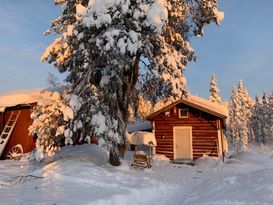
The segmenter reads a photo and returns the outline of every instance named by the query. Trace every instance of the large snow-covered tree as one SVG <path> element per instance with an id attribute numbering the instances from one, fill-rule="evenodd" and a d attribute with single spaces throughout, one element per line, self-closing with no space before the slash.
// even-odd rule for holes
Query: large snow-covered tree
<path id="1" fill-rule="evenodd" d="M 217 85 L 216 77 L 214 73 L 211 77 L 210 86 L 210 91 L 209 89 L 210 93 L 209 100 L 212 102 L 222 103 L 222 100 L 220 95 L 220 91 Z"/>
<path id="2" fill-rule="evenodd" d="M 180 97 L 186 94 L 186 87 L 183 72 L 188 62 L 195 59 L 194 50 L 190 47 L 189 38 L 194 35 L 203 35 L 203 26 L 213 22 L 219 25 L 224 16 L 222 12 L 218 11 L 217 0 L 55 0 L 55 4 L 61 5 L 62 15 L 52 22 L 52 28 L 45 33 L 54 32 L 60 36 L 47 48 L 41 60 L 51 62 L 61 72 L 68 72 L 67 80 L 71 85 L 73 92 L 82 97 L 85 109 L 80 115 L 89 130 L 97 136 L 100 145 L 106 145 L 110 152 L 110 164 L 118 165 L 124 150 L 124 145 L 126 141 L 127 126 L 129 115 L 129 106 L 136 104 L 139 92 L 150 101 L 155 102 L 160 98 L 172 95 Z"/>

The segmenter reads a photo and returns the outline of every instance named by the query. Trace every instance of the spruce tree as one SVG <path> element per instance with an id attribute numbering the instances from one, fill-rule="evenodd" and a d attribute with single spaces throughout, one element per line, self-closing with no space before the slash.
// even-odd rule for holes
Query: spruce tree
<path id="1" fill-rule="evenodd" d="M 252 118 L 251 120 L 256 142 L 266 144 L 264 143 L 272 142 L 273 136 L 273 96 L 272 94 L 266 95 L 266 93 L 263 93 L 263 95 L 256 98 L 255 104 L 252 111 L 253 113 Z"/>
<path id="2" fill-rule="evenodd" d="M 252 108 L 252 100 L 248 93 L 248 92 L 247 88 L 244 88 L 242 80 L 240 80 L 238 87 L 233 90 L 230 103 L 230 132 L 236 143 L 237 151 L 241 150 L 246 151 L 248 148 L 248 143 L 251 132 L 251 125 L 250 121 L 252 114 L 251 110 Z"/>
<path id="3" fill-rule="evenodd" d="M 210 93 L 209 100 L 212 102 L 222 103 L 222 100 L 220 96 L 220 91 L 217 85 L 216 77 L 214 73 L 211 77 L 210 86 Z"/>
<path id="4" fill-rule="evenodd" d="M 263 134 L 263 126 L 262 128 L 263 122 L 263 112 L 264 108 L 262 100 L 263 99 L 259 96 L 255 98 L 255 103 L 252 110 L 252 115 L 251 122 L 252 128 L 254 135 L 255 142 L 260 143 L 260 142 L 265 143 L 265 138 Z"/>
<path id="5" fill-rule="evenodd" d="M 271 92 L 270 96 L 269 94 L 268 105 L 268 113 L 269 119 L 268 123 L 269 137 L 272 143 L 273 139 L 273 92 Z"/>
<path id="6" fill-rule="evenodd" d="M 61 72 L 68 72 L 67 80 L 71 85 L 71 91 L 83 99 L 82 109 L 79 115 L 84 125 L 84 134 L 92 133 L 97 136 L 100 146 L 106 145 L 110 152 L 110 164 L 119 166 L 126 141 L 127 125 L 129 117 L 129 106 L 135 107 L 139 93 L 143 93 L 143 97 L 155 103 L 158 99 L 171 96 L 181 97 L 186 94 L 186 87 L 183 73 L 188 62 L 195 59 L 194 50 L 190 47 L 189 38 L 194 35 L 203 35 L 203 27 L 213 21 L 219 25 L 224 16 L 222 12 L 219 12 L 216 0 L 195 0 L 191 1 L 185 0 L 76 0 L 55 0 L 55 4 L 61 5 L 62 15 L 52 22 L 52 27 L 46 34 L 53 32 L 60 35 L 47 49 L 42 57 L 42 61 L 46 61 L 53 64 Z"/>
<path id="7" fill-rule="evenodd" d="M 263 132 L 267 142 L 272 140 L 272 116 L 273 118 L 272 112 L 273 108 L 272 107 L 272 95 L 268 95 L 268 98 L 264 92 L 263 101 L 264 106 L 263 123 Z"/>
<path id="8" fill-rule="evenodd" d="M 239 143 L 239 137 L 237 129 L 237 119 L 236 115 L 238 112 L 238 110 L 237 110 L 239 106 L 238 97 L 238 91 L 236 86 L 235 85 L 232 89 L 231 98 L 230 97 L 229 108 L 229 124 L 228 129 L 229 141 L 234 144 L 236 145 L 240 144 Z M 235 146 L 237 147 L 239 146 Z"/>

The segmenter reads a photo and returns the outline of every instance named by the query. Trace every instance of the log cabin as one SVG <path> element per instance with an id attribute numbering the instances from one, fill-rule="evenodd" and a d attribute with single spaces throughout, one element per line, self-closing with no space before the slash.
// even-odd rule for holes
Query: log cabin
<path id="1" fill-rule="evenodd" d="M 202 98 L 190 95 L 173 102 L 168 102 L 155 108 L 157 110 L 146 118 L 152 122 L 152 129 L 157 141 L 156 153 L 164 155 L 175 162 L 192 162 L 203 156 L 223 157 L 227 151 L 227 142 L 223 132 L 226 125 L 225 121 L 228 115 L 228 110 L 226 106 L 210 102 Z"/>

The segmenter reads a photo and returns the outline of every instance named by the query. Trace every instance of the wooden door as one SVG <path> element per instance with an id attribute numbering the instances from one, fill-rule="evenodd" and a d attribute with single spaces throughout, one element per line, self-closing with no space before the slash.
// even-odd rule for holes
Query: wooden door
<path id="1" fill-rule="evenodd" d="M 180 127 L 175 127 L 173 128 L 174 146 L 174 160 L 187 160 L 192 161 L 193 157 L 192 148 L 192 128 L 187 126 L 178 126 Z"/>

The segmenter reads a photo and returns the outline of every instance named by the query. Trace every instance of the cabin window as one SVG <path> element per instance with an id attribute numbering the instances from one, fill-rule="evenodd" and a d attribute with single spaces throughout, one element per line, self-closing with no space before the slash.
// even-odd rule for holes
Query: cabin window
<path id="1" fill-rule="evenodd" d="M 188 118 L 188 108 L 180 108 L 179 111 L 179 118 Z"/>

